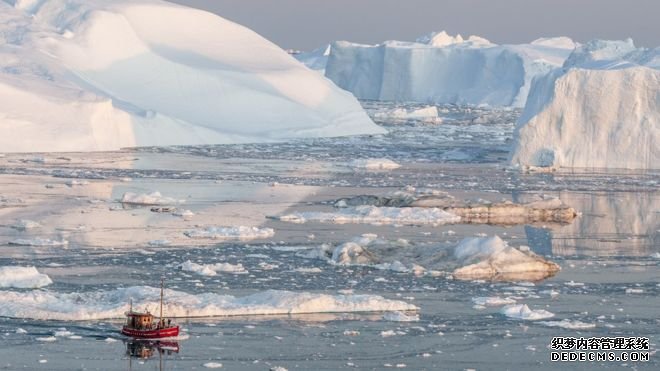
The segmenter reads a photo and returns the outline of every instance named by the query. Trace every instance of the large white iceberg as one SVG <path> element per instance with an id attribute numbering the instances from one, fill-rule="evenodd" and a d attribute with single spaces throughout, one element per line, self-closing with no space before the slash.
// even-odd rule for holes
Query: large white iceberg
<path id="1" fill-rule="evenodd" d="M 121 147 L 163 145 L 206 144 L 274 140 L 293 137 L 334 136 L 383 132 L 366 115 L 355 98 L 318 74 L 306 68 L 278 47 L 250 30 L 210 13 L 157 0 L 44 0 L 38 1 L 0 0 L 0 121 L 0 148 L 7 152 L 114 150 Z"/>
<path id="2" fill-rule="evenodd" d="M 364 45 L 341 41 L 332 44 L 325 75 L 341 87 L 354 93 L 359 99 L 469 104 L 486 104 L 498 106 L 523 106 L 533 78 L 559 67 L 577 45 L 568 38 L 539 39 L 529 44 L 513 45 L 497 45 L 477 36 L 471 36 L 467 39 L 442 32 L 428 35 L 413 42 L 388 41 L 378 45 Z"/>
<path id="3" fill-rule="evenodd" d="M 576 50 L 567 60 L 564 67 L 536 80 L 533 85 L 523 113 L 518 121 L 514 136 L 514 144 L 511 159 L 512 164 L 518 166 L 556 168 L 563 167 L 598 168 L 660 169 L 660 47 L 653 50 L 636 49 L 631 40 L 621 41 L 604 41 L 596 40 L 588 43 Z"/>
<path id="4" fill-rule="evenodd" d="M 231 316 L 248 315 L 276 315 L 318 313 L 409 311 L 415 311 L 420 308 L 402 301 L 388 299 L 375 295 L 332 295 L 317 293 L 270 290 L 241 297 L 213 293 L 193 294 L 172 290 L 166 290 L 165 295 L 167 299 L 163 309 L 168 316 L 177 317 Z M 139 286 L 105 291 L 98 291 L 82 293 L 66 293 L 36 290 L 23 292 L 0 290 L 0 317 L 6 317 L 73 321 L 98 319 L 121 318 L 128 309 L 130 300 L 140 309 L 158 310 L 160 289 L 149 287 Z"/>

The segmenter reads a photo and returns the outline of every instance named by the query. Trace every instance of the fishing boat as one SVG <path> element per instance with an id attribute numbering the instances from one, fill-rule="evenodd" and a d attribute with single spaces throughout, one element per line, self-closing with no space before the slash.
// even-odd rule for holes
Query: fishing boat
<path id="1" fill-rule="evenodd" d="M 139 339 L 155 339 L 179 336 L 179 326 L 163 316 L 163 298 L 164 284 L 162 279 L 161 281 L 160 306 L 160 315 L 156 321 L 155 316 L 148 311 L 142 312 L 133 311 L 132 301 L 131 300 L 130 310 L 125 313 L 126 317 L 126 322 L 121 331 L 124 335 Z"/>

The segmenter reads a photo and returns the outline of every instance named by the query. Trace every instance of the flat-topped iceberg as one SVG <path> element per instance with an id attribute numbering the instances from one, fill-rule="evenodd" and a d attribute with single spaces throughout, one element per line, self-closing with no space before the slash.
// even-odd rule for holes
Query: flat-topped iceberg
<path id="1" fill-rule="evenodd" d="M 359 98 L 372 100 L 447 103 L 522 107 L 525 103 L 532 79 L 561 66 L 576 45 L 568 38 L 539 39 L 528 44 L 512 45 L 497 45 L 475 35 L 464 40 L 460 35 L 450 36 L 445 31 L 421 37 L 415 42 L 389 41 L 376 45 L 364 45 L 341 41 L 331 44 L 325 74 L 339 86 L 353 93 Z"/>
<path id="2" fill-rule="evenodd" d="M 278 47 L 250 30 L 210 13 L 157 0 L 50 0 L 34 1 L 0 0 L 0 115 L 4 124 L 0 130 L 0 148 L 6 152 L 117 150 L 124 146 L 187 145 L 266 141 L 295 137 L 336 136 L 385 132 L 369 119 L 355 98 L 318 74 L 306 68 Z"/>
<path id="3" fill-rule="evenodd" d="M 402 301 L 386 299 L 375 295 L 334 295 L 300 292 L 269 290 L 242 297 L 212 293 L 191 294 L 173 290 L 165 290 L 166 301 L 163 309 L 168 316 L 177 317 L 231 316 L 246 315 L 270 315 L 320 313 L 414 311 L 420 308 Z M 17 292 L 0 290 L 0 301 L 4 303 L 0 308 L 0 317 L 5 317 L 73 321 L 118 318 L 124 318 L 124 312 L 129 309 L 129 299 L 138 309 L 149 308 L 153 310 L 159 307 L 160 289 L 146 286 L 137 286 L 106 291 L 98 291 L 82 293 L 67 293 L 44 291 Z"/>
<path id="4" fill-rule="evenodd" d="M 631 40 L 621 41 L 607 41 L 597 40 L 588 43 L 577 49 L 567 60 L 562 68 L 535 80 L 523 113 L 518 121 L 514 136 L 514 143 L 511 159 L 512 164 L 526 168 L 597 168 L 660 169 L 660 47 L 652 50 L 635 48 Z"/>

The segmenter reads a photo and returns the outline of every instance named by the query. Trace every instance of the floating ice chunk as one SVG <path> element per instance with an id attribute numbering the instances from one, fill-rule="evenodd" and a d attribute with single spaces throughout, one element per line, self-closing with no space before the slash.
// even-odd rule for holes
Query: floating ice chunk
<path id="1" fill-rule="evenodd" d="M 74 335 L 74 333 L 70 331 L 66 330 L 66 328 L 61 328 L 55 331 L 54 330 L 53 336 L 58 337 L 69 337 Z"/>
<path id="2" fill-rule="evenodd" d="M 496 296 L 494 297 L 478 297 L 472 298 L 473 303 L 477 305 L 486 306 L 500 306 L 514 304 L 516 303 L 516 300 L 511 298 L 504 298 Z"/>
<path id="3" fill-rule="evenodd" d="M 341 209 L 334 212 L 295 212 L 291 214 L 279 216 L 277 219 L 295 223 L 304 223 L 310 221 L 340 224 L 353 223 L 386 224 L 385 225 L 397 224 L 410 225 L 440 225 L 460 222 L 460 217 L 453 214 L 437 208 L 428 208 L 408 207 L 404 208 L 390 207 L 364 206 L 358 206 Z"/>
<path id="4" fill-rule="evenodd" d="M 415 313 L 415 314 L 408 315 L 408 314 L 398 311 L 396 312 L 386 312 L 383 316 L 383 320 L 387 321 L 398 322 L 415 322 L 419 321 L 419 314 Z"/>
<path id="5" fill-rule="evenodd" d="M 382 263 L 374 265 L 375 268 L 382 270 L 390 270 L 395 272 L 406 273 L 411 271 L 411 268 L 406 267 L 404 264 L 397 260 L 392 262 Z M 417 270 L 416 274 L 423 273 L 424 269 L 423 267 L 416 265 L 415 267 Z"/>
<path id="6" fill-rule="evenodd" d="M 222 363 L 214 362 L 208 362 L 203 364 L 203 367 L 210 368 L 222 368 L 223 366 L 223 364 Z"/>
<path id="7" fill-rule="evenodd" d="M 21 328 L 17 328 L 16 330 L 16 334 L 25 334 L 28 332 L 25 329 Z"/>
<path id="8" fill-rule="evenodd" d="M 40 288 L 52 284 L 52 280 L 45 274 L 39 273 L 35 267 L 26 267 L 4 266 L 0 268 L 0 287 L 7 288 Z"/>
<path id="9" fill-rule="evenodd" d="M 417 120 L 429 123 L 440 123 L 443 121 L 439 116 L 438 110 L 436 106 L 427 106 L 427 107 L 408 110 L 404 108 L 399 108 L 384 112 L 379 112 L 374 115 L 375 118 L 380 119 L 386 119 L 390 121 L 398 121 Z"/>
<path id="10" fill-rule="evenodd" d="M 152 240 L 147 242 L 148 246 L 154 247 L 158 247 L 169 246 L 171 243 L 171 241 L 165 239 L 162 239 L 158 240 Z"/>
<path id="11" fill-rule="evenodd" d="M 57 338 L 53 336 L 48 336 L 50 337 L 37 337 L 36 339 L 37 341 L 46 342 L 53 342 L 57 341 Z"/>
<path id="12" fill-rule="evenodd" d="M 385 330 L 380 332 L 381 337 L 389 337 L 396 336 L 397 334 L 395 331 L 391 330 Z"/>
<path id="13" fill-rule="evenodd" d="M 561 268 L 556 264 L 546 260 L 530 251 L 522 251 L 509 246 L 498 235 L 490 238 L 465 238 L 455 249 L 454 256 L 458 263 L 464 266 L 454 270 L 453 275 L 457 279 L 468 280 L 481 279 L 498 280 L 531 281 L 543 279 L 554 275 Z"/>
<path id="14" fill-rule="evenodd" d="M 640 294 L 644 293 L 644 290 L 640 288 L 626 288 L 625 291 L 626 294 Z"/>
<path id="15" fill-rule="evenodd" d="M 320 313 L 414 311 L 419 309 L 415 306 L 402 301 L 386 299 L 375 295 L 332 295 L 316 293 L 269 290 L 238 298 L 233 296 L 213 293 L 191 294 L 168 289 L 165 294 L 168 299 L 165 304 L 164 311 L 173 317 L 192 317 Z M 157 308 L 160 300 L 160 288 L 140 286 L 112 290 L 77 293 L 66 293 L 36 290 L 25 292 L 0 290 L 0 317 L 6 317 L 74 321 L 122 318 L 129 305 L 129 299 L 140 308 Z"/>
<path id="16" fill-rule="evenodd" d="M 266 239 L 274 236 L 275 232 L 272 228 L 264 228 L 241 226 L 236 227 L 209 227 L 205 229 L 190 230 L 183 233 L 189 238 L 202 239 L 236 239 L 243 240 L 262 239 Z"/>
<path id="17" fill-rule="evenodd" d="M 172 213 L 172 215 L 181 217 L 185 219 L 187 219 L 193 217 L 195 214 L 190 210 L 177 210 Z"/>
<path id="18" fill-rule="evenodd" d="M 361 245 L 353 242 L 347 242 L 335 248 L 332 254 L 331 261 L 332 262 L 338 265 L 364 265 L 372 263 L 376 260 L 373 255 Z"/>
<path id="19" fill-rule="evenodd" d="M 287 371 L 289 370 L 281 366 L 274 366 L 269 369 L 269 371 Z"/>
<path id="20" fill-rule="evenodd" d="M 61 240 L 55 240 L 40 238 L 34 238 L 32 239 L 16 239 L 9 242 L 9 244 L 13 245 L 26 246 L 40 246 L 44 247 L 49 246 L 55 247 L 60 246 L 67 246 L 69 242 L 63 239 Z"/>
<path id="21" fill-rule="evenodd" d="M 218 272 L 222 272 L 244 274 L 249 272 L 244 268 L 242 264 L 219 263 L 213 264 L 197 264 L 192 262 L 189 260 L 181 264 L 181 269 L 185 271 L 189 271 L 205 276 L 216 276 Z"/>
<path id="22" fill-rule="evenodd" d="M 156 191 L 148 194 L 138 194 L 131 192 L 125 192 L 120 202 L 127 204 L 144 205 L 168 205 L 182 203 L 186 200 L 177 200 L 173 198 L 161 196 L 163 195 L 160 192 Z"/>
<path id="23" fill-rule="evenodd" d="M 540 310 L 532 310 L 525 304 L 517 304 L 515 305 L 510 305 L 506 306 L 501 309 L 501 313 L 510 318 L 524 320 L 538 320 L 543 319 L 550 318 L 554 316 L 554 314 L 548 311 L 539 309 Z"/>
<path id="24" fill-rule="evenodd" d="M 89 185 L 90 183 L 88 182 L 90 181 L 73 179 L 74 180 L 67 181 L 65 184 L 70 187 L 81 186 Z"/>
<path id="25" fill-rule="evenodd" d="M 537 323 L 551 327 L 558 327 L 568 329 L 578 330 L 587 329 L 591 329 L 596 327 L 596 325 L 591 323 L 586 323 L 576 320 L 572 321 L 568 319 L 566 319 L 559 321 L 541 321 Z"/>
<path id="26" fill-rule="evenodd" d="M 391 160 L 383 158 L 372 158 L 368 159 L 357 159 L 352 161 L 347 165 L 355 169 L 376 170 L 394 170 L 402 166 Z"/>
<path id="27" fill-rule="evenodd" d="M 19 230 L 25 230 L 42 227 L 40 226 L 42 225 L 37 222 L 30 220 L 26 220 L 22 219 L 17 221 L 9 227 Z"/>
<path id="28" fill-rule="evenodd" d="M 318 268 L 319 267 L 308 268 L 304 268 L 300 267 L 302 268 L 297 268 L 294 270 L 295 272 L 304 273 L 321 273 L 323 272 L 322 269 Z"/>

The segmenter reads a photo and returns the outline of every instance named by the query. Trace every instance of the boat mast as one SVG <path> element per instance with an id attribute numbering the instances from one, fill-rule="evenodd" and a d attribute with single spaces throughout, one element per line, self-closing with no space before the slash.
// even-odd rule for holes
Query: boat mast
<path id="1" fill-rule="evenodd" d="M 163 296 L 164 284 L 164 280 L 165 279 L 161 278 L 161 284 L 160 303 L 160 318 L 161 322 L 163 318 Z"/>

